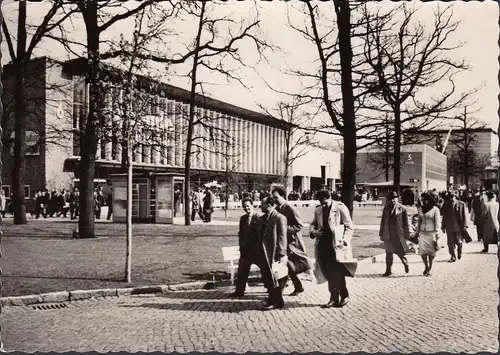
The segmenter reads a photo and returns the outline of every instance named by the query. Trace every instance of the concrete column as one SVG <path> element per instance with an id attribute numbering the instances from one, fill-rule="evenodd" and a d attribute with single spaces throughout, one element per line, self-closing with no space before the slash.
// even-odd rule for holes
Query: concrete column
<path id="1" fill-rule="evenodd" d="M 167 146 L 166 151 L 167 165 L 171 167 L 174 166 L 175 152 L 175 106 L 175 102 L 166 98 L 167 104 L 167 112 L 166 116 L 167 132 Z"/>

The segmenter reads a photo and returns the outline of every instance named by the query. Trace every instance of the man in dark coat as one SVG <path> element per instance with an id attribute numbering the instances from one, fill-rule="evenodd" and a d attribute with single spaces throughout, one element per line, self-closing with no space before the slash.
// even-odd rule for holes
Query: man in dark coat
<path id="1" fill-rule="evenodd" d="M 468 228 L 468 223 L 466 214 L 467 210 L 464 202 L 458 200 L 455 191 L 449 191 L 445 196 L 445 202 L 442 208 L 442 230 L 447 236 L 447 242 L 449 251 L 451 258 L 448 262 L 454 262 L 458 259 L 461 259 L 462 254 L 463 234 L 465 229 Z M 455 247 L 457 250 L 457 256 L 455 253 Z"/>
<path id="2" fill-rule="evenodd" d="M 240 219 L 238 236 L 240 256 L 237 275 L 235 292 L 230 295 L 233 297 L 241 297 L 244 295 L 251 266 L 253 263 L 261 268 L 261 265 L 266 263 L 265 258 L 263 258 L 262 245 L 259 239 L 259 216 L 253 209 L 253 200 L 247 197 L 242 200 L 242 207 L 245 213 Z"/>
<path id="3" fill-rule="evenodd" d="M 473 221 L 477 231 L 478 241 L 480 241 L 483 239 L 485 219 L 486 212 L 485 203 L 485 191 L 483 187 L 482 190 L 475 195 L 472 202 L 472 207 Z"/>
<path id="4" fill-rule="evenodd" d="M 210 223 L 211 221 L 211 216 L 213 212 L 214 203 L 215 201 L 215 197 L 211 190 L 210 190 L 207 186 L 205 195 L 203 199 L 203 214 L 205 218 L 204 221 L 206 223 Z"/>
<path id="5" fill-rule="evenodd" d="M 409 226 L 408 215 L 406 207 L 398 202 L 399 197 L 397 192 L 393 191 L 388 196 L 388 201 L 383 210 L 380 229 L 379 232 L 380 239 L 384 242 L 384 246 L 386 253 L 386 271 L 383 276 L 390 276 L 392 273 L 393 258 L 395 253 L 399 257 L 403 264 L 406 273 L 409 273 L 409 264 L 405 254 L 410 250 L 406 241 L 409 239 Z"/>
<path id="6" fill-rule="evenodd" d="M 284 188 L 280 187 L 275 187 L 272 191 L 272 197 L 277 206 L 276 205 L 276 210 L 287 218 L 287 239 L 288 275 L 292 281 L 294 286 L 294 291 L 289 296 L 296 296 L 305 291 L 297 274 L 310 270 L 310 267 L 301 231 L 303 226 L 298 213 L 296 209 L 285 200 L 286 192 Z"/>
<path id="7" fill-rule="evenodd" d="M 260 218 L 259 235 L 261 239 L 262 248 L 260 252 L 263 258 L 267 262 L 261 266 L 262 279 L 269 293 L 268 299 L 263 310 L 280 309 L 284 307 L 284 301 L 282 295 L 282 289 L 286 283 L 287 277 L 277 279 L 273 271 L 273 263 L 287 263 L 287 254 L 287 228 L 286 217 L 282 215 L 275 210 L 275 203 L 271 197 L 266 197 L 261 202 L 261 208 L 264 213 Z"/>

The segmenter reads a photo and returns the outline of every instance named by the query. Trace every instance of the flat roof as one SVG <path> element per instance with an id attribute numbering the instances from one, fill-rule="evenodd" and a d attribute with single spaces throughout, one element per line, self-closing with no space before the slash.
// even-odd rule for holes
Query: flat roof
<path id="1" fill-rule="evenodd" d="M 407 145 L 402 145 L 401 148 L 401 152 L 424 152 L 424 150 L 433 150 L 441 154 L 443 154 L 432 147 L 426 144 L 409 144 Z M 365 148 L 357 151 L 357 153 L 384 153 L 384 151 L 378 148 L 370 147 L 369 148 Z"/>
<path id="2" fill-rule="evenodd" d="M 278 128 L 285 129 L 293 125 L 288 122 L 263 113 L 261 113 L 230 104 L 226 102 L 208 97 L 204 95 L 196 94 L 195 99 L 195 104 L 199 107 L 216 111 L 227 115 L 245 119 L 251 121 Z M 159 93 L 163 91 L 165 97 L 188 104 L 190 101 L 190 91 L 150 78 L 144 75 L 135 74 L 134 77 L 138 79 L 139 86 L 148 87 L 154 83 L 157 87 L 155 90 Z M 63 70 L 69 74 L 83 74 L 86 67 L 86 58 L 79 58 L 63 62 Z M 107 63 L 103 63 L 105 74 L 112 76 L 124 71 L 116 67 Z"/>
<path id="3" fill-rule="evenodd" d="M 447 129 L 443 129 L 423 130 L 418 130 L 412 133 L 415 134 L 436 134 L 443 133 L 448 134 L 450 128 L 445 128 Z M 473 132 L 491 132 L 495 134 L 497 134 L 497 132 L 493 129 L 488 127 L 484 127 L 482 128 L 476 128 L 468 129 L 468 131 Z M 456 128 L 452 128 L 452 133 L 455 132 L 463 132 L 464 130 L 465 129 Z"/>

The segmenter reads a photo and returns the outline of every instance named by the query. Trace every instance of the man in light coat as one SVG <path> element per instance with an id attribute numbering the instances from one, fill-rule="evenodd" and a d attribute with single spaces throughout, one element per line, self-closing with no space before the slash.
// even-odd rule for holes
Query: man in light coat
<path id="1" fill-rule="evenodd" d="M 396 191 L 391 191 L 387 197 L 388 201 L 383 210 L 379 233 L 380 239 L 384 242 L 384 246 L 386 253 L 386 271 L 383 276 L 390 276 L 392 273 L 392 269 L 394 254 L 398 255 L 403 264 L 406 273 L 409 273 L 409 264 L 405 255 L 409 250 L 407 242 L 409 238 L 409 226 L 408 215 L 406 207 L 397 201 L 399 197 Z"/>
<path id="2" fill-rule="evenodd" d="M 349 246 L 354 232 L 354 226 L 348 209 L 341 201 L 332 201 L 329 190 L 321 190 L 316 194 L 321 205 L 315 208 L 314 218 L 310 226 L 310 237 L 316 239 L 315 244 L 315 255 L 316 261 L 315 268 L 315 272 L 319 284 L 323 278 L 327 280 L 330 293 L 330 301 L 322 308 L 341 307 L 347 304 L 349 295 L 346 284 L 345 275 L 345 267 L 337 261 L 336 250 L 339 246 L 342 247 Z M 343 231 L 337 227 L 341 225 L 344 226 Z"/>
<path id="3" fill-rule="evenodd" d="M 310 267 L 301 231 L 303 227 L 300 217 L 296 209 L 285 200 L 286 192 L 284 188 L 280 187 L 275 187 L 272 191 L 272 197 L 276 205 L 276 210 L 287 218 L 287 237 L 288 275 L 294 286 L 294 290 L 289 296 L 296 296 L 305 291 L 304 290 L 303 286 L 297 275 L 310 270 Z"/>
<path id="4" fill-rule="evenodd" d="M 499 205 L 495 198 L 494 192 L 489 191 L 486 193 L 487 201 L 485 204 L 486 212 L 484 228 L 483 241 L 483 248 L 482 253 L 487 253 L 489 250 L 489 244 L 498 244 L 498 238 L 499 226 L 498 217 Z"/>

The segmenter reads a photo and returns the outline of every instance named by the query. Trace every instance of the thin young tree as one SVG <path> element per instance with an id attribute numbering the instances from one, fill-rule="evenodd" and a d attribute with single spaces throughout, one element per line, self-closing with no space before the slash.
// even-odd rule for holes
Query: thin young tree
<path id="1" fill-rule="evenodd" d="M 216 135 L 215 143 L 220 139 L 226 148 L 232 146 L 234 132 L 223 130 L 219 127 L 210 124 L 214 120 L 207 120 L 202 117 L 195 118 L 195 108 L 198 102 L 203 106 L 203 98 L 197 100 L 197 89 L 200 85 L 203 93 L 203 81 L 199 79 L 199 70 L 203 69 L 209 73 L 222 75 L 228 80 L 233 80 L 243 85 L 244 84 L 236 72 L 237 69 L 229 69 L 228 60 L 232 60 L 238 66 L 247 66 L 241 52 L 240 42 L 248 40 L 255 46 L 257 52 L 261 57 L 263 51 L 272 47 L 256 33 L 259 27 L 259 20 L 252 21 L 248 24 L 236 21 L 226 16 L 216 15 L 217 7 L 214 3 L 202 2 L 192 2 L 189 11 L 190 15 L 197 17 L 198 21 L 197 33 L 194 42 L 194 47 L 189 51 L 194 53 L 192 66 L 189 75 L 191 87 L 190 94 L 189 112 L 185 150 L 184 173 L 185 182 L 184 189 L 185 224 L 190 225 L 190 219 L 189 202 L 191 170 L 193 152 L 193 141 L 198 138 L 194 134 L 195 127 L 200 124 L 205 130 L 222 132 Z M 235 26 L 239 26 L 238 32 L 234 35 L 230 29 Z M 225 25 L 228 30 L 221 32 Z M 218 152 L 222 157 L 226 154 Z M 214 135 L 208 135 L 213 139 Z M 220 34 L 224 32 L 224 37 Z"/>
<path id="2" fill-rule="evenodd" d="M 318 147 L 318 143 L 316 136 L 318 130 L 314 129 L 314 116 L 301 108 L 302 104 L 300 98 L 294 97 L 288 102 L 282 101 L 278 102 L 275 109 L 269 110 L 262 106 L 260 107 L 268 116 L 277 117 L 284 122 L 285 130 L 284 141 L 285 147 L 283 156 L 280 157 L 282 166 L 282 179 L 281 183 L 287 191 L 290 187 L 290 180 L 292 167 L 295 161 L 309 152 L 309 147 Z"/>
<path id="3" fill-rule="evenodd" d="M 451 112 L 466 103 L 467 99 L 478 90 L 476 89 L 461 93 L 456 93 L 455 76 L 468 68 L 466 63 L 452 57 L 453 51 L 461 47 L 462 43 L 454 45 L 449 42 L 450 34 L 458 28 L 459 22 L 452 19 L 452 9 L 449 5 L 444 10 L 440 7 L 435 11 L 433 23 L 425 25 L 416 19 L 417 9 L 409 9 L 413 5 L 403 4 L 398 7 L 397 15 L 389 22 L 379 25 L 379 20 L 366 21 L 366 30 L 363 37 L 365 62 L 369 67 L 371 75 L 367 71 L 362 83 L 377 87 L 377 94 L 382 104 L 381 112 L 388 112 L 393 116 L 394 134 L 394 188 L 399 191 L 401 174 L 401 142 L 404 130 L 412 123 L 422 129 L 447 118 Z M 448 87 L 437 94 L 431 95 L 424 91 L 436 85 L 448 83 Z M 363 18 L 373 19 L 366 4 L 363 8 Z"/>
<path id="4" fill-rule="evenodd" d="M 51 32 L 58 29 L 62 31 L 62 24 L 74 13 L 74 9 L 61 14 L 61 10 L 64 5 L 64 1 L 54 1 L 51 6 L 45 14 L 40 24 L 34 25 L 27 24 L 27 0 L 19 0 L 17 24 L 17 36 L 12 35 L 6 22 L 2 22 L 2 31 L 4 35 L 15 74 L 14 102 L 15 110 L 14 162 L 12 174 L 14 224 L 27 224 L 26 214 L 24 182 L 25 178 L 26 130 L 26 93 L 27 87 L 26 82 L 27 70 L 27 65 L 32 56 L 34 51 L 44 37 Z M 44 5 L 31 3 L 31 7 L 35 6 L 38 10 Z M 28 35 L 32 35 L 30 41 L 27 41 Z M 14 42 L 17 46 L 14 50 Z"/>
<path id="5" fill-rule="evenodd" d="M 1 138 L 0 141 L 0 189 L 2 185 L 3 164 L 2 160 L 3 148 L 3 144 Z M 3 73 L 2 60 L 2 54 L 0 50 L 0 77 L 1 79 Z M 0 326 L 0 351 L 3 351 L 3 343 L 1 330 L 1 324 Z M 0 229 L 0 260 L 3 255 L 1 248 L 1 244 L 3 233 Z M 3 26 L 4 20 L 3 13 L 0 11 L 0 26 Z M 3 117 L 3 104 L 0 99 L 0 118 Z M 2 271 L 0 267 L 0 296 L 2 296 L 2 286 L 1 281 Z M 0 79 L 0 98 L 3 96 L 3 85 Z M 1 30 L 0 33 L 0 46 L 1 46 L 3 38 Z M 0 137 L 2 136 L 2 125 L 0 125 Z M 0 10 L 3 2 L 4 0 L 0 0 Z M 0 314 L 2 311 L 2 306 L 0 303 Z M 2 221 L 0 216 L 0 222 Z"/>

